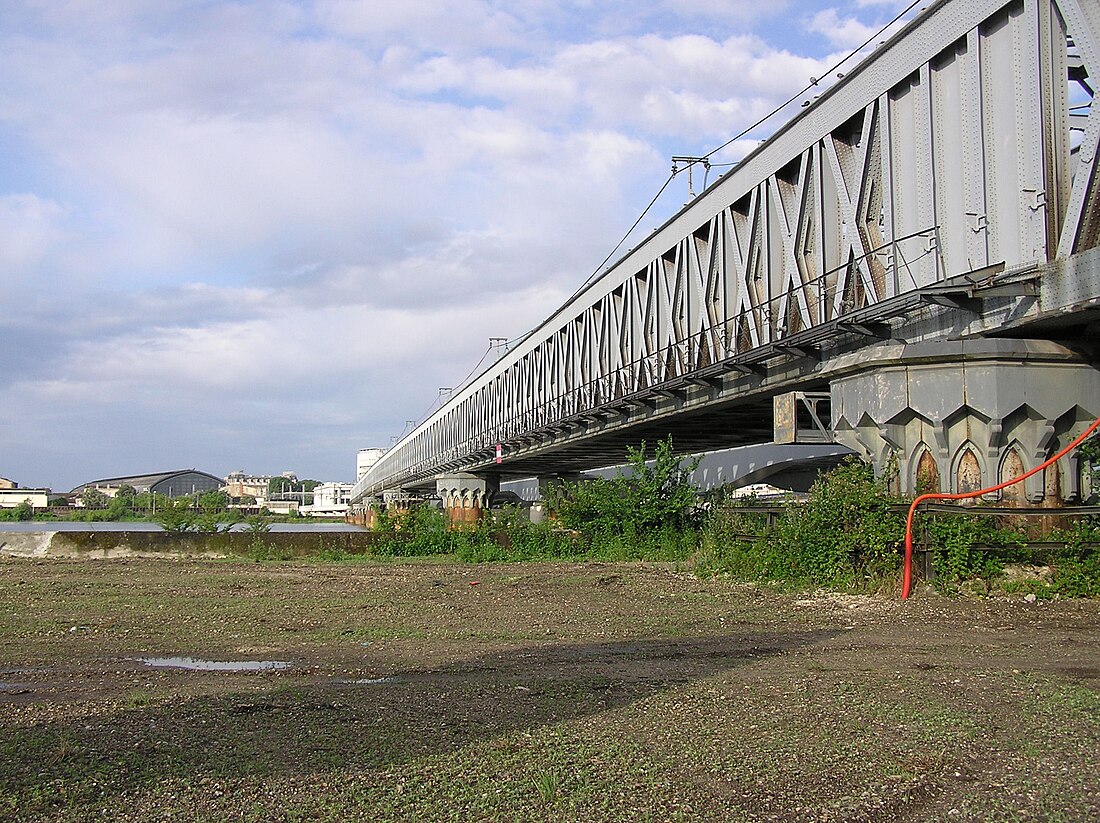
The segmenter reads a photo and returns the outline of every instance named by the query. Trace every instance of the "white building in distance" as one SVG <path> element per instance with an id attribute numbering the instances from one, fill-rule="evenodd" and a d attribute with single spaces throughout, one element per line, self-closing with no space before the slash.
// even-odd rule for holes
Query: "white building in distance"
<path id="1" fill-rule="evenodd" d="M 356 461 L 356 482 L 362 478 L 366 473 L 382 456 L 386 450 L 382 448 L 366 448 L 358 450 Z"/>
<path id="2" fill-rule="evenodd" d="M 311 516 L 342 516 L 347 510 L 349 497 L 354 484 L 331 482 L 325 482 L 315 487 L 313 491 L 313 505 L 299 507 L 299 513 Z"/>
<path id="3" fill-rule="evenodd" d="M 0 488 L 0 508 L 15 508 L 25 502 L 35 509 L 43 509 L 49 506 L 50 489 L 44 489 Z"/>

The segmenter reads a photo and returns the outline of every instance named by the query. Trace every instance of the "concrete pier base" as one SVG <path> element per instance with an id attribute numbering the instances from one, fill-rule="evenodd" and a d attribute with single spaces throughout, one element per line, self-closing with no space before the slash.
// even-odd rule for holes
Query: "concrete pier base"
<path id="1" fill-rule="evenodd" d="M 475 525 L 488 509 L 491 496 L 499 490 L 499 477 L 460 473 L 442 476 L 436 479 L 436 488 L 451 528 L 462 528 Z"/>
<path id="2" fill-rule="evenodd" d="M 380 503 L 374 499 L 364 500 L 362 505 L 355 508 L 349 509 L 345 516 L 345 522 L 362 527 L 362 528 L 373 529 L 377 526 L 378 514 Z"/>
<path id="3" fill-rule="evenodd" d="M 895 490 L 910 496 L 924 491 L 959 492 L 979 490 L 1024 474 L 1069 443 L 1100 414 L 1100 371 L 1072 351 L 1049 341 L 1016 340 L 971 340 L 936 344 L 887 346 L 882 353 L 894 355 L 831 383 L 832 426 L 836 441 L 862 454 L 881 475 L 895 476 Z M 1091 495 L 1076 453 L 1067 455 L 1045 471 L 992 497 L 1002 503 L 1057 505 L 1087 498 Z"/>

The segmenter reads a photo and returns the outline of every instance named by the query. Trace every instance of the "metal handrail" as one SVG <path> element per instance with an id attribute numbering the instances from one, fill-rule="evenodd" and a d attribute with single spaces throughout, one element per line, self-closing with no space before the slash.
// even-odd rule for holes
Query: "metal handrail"
<path id="1" fill-rule="evenodd" d="M 393 487 L 427 474 L 477 451 L 493 447 L 521 433 L 536 431 L 621 402 L 643 397 L 709 367 L 716 367 L 735 358 L 744 358 L 746 362 L 760 361 L 772 346 L 844 321 L 860 311 L 921 289 L 911 269 L 920 257 L 935 253 L 939 246 L 939 226 L 933 226 L 894 239 L 798 285 L 689 336 L 616 367 L 610 373 L 574 386 L 565 385 L 557 394 L 505 421 L 497 422 L 454 443 L 442 453 L 390 471 L 380 485 Z M 886 257 L 881 285 L 863 282 L 860 263 L 877 256 Z M 792 304 L 801 296 L 815 324 L 792 330 Z M 922 237 L 928 238 L 928 245 L 919 257 L 909 262 L 900 254 L 899 243 Z M 899 291 L 898 272 L 904 266 L 915 288 Z M 944 277 L 938 253 L 936 257 L 936 282 L 942 282 Z M 841 282 L 828 282 L 846 269 L 852 275 Z M 385 470 L 389 459 L 384 456 L 372 470 Z M 751 341 L 749 346 L 741 349 L 739 341 L 747 333 Z M 431 416 L 440 417 L 447 411 L 447 404 Z M 847 298 L 841 289 L 852 292 Z M 582 394 L 589 402 L 580 403 Z"/>

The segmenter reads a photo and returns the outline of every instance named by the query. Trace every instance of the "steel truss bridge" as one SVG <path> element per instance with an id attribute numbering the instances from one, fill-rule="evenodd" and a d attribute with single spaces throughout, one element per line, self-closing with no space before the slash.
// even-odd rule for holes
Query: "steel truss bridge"
<path id="1" fill-rule="evenodd" d="M 678 450 L 697 451 L 772 440 L 774 397 L 789 392 L 834 392 L 832 424 L 856 438 L 869 416 L 837 411 L 836 381 L 884 363 L 968 356 L 976 341 L 1013 340 L 1024 358 L 1063 362 L 1066 356 L 1034 341 L 1053 341 L 1079 353 L 1094 337 L 1100 285 L 1100 204 L 1097 170 L 1100 112 L 1092 97 L 1100 76 L 1100 4 L 1092 0 L 939 0 L 923 12 L 603 274 L 387 451 L 354 488 L 353 499 L 362 500 L 386 490 L 428 488 L 443 473 L 500 472 L 525 477 L 620 463 L 627 445 L 671 435 Z M 949 409 L 942 419 L 910 400 L 911 414 L 875 422 L 889 443 L 888 427 L 925 421 L 934 433 L 914 435 L 934 452 L 945 473 L 952 470 Z M 1030 399 L 1023 414 L 1056 430 L 1062 412 L 1044 412 Z M 980 414 L 1007 426 L 1015 410 Z M 975 451 L 982 460 L 994 460 L 988 443 Z"/>

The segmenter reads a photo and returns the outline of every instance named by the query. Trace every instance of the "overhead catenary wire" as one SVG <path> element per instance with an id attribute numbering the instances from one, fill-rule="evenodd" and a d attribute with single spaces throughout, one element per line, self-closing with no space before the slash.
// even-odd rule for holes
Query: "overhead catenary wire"
<path id="1" fill-rule="evenodd" d="M 750 125 L 744 128 L 720 145 L 701 156 L 689 162 L 681 169 L 675 170 L 669 175 L 649 202 L 615 245 L 575 291 L 543 321 L 528 331 L 508 341 L 505 345 L 506 349 L 526 339 L 545 326 L 570 305 L 594 282 L 607 271 L 605 267 L 642 222 L 680 171 L 686 170 L 697 163 L 707 161 L 709 166 L 724 167 L 736 166 L 738 162 L 722 163 L 709 163 L 710 158 L 758 128 L 814 88 L 820 85 L 821 79 L 811 77 L 809 83 Z M 918 4 L 927 0 L 914 0 L 860 44 L 824 72 L 822 78 L 832 75 L 913 10 Z M 478 362 L 452 392 L 452 398 L 468 384 L 494 347 L 491 343 Z M 438 403 L 438 396 L 420 421 L 426 420 Z"/>
<path id="2" fill-rule="evenodd" d="M 822 77 L 832 75 L 869 45 L 880 37 L 920 3 L 927 0 L 914 0 L 889 21 L 826 71 Z M 789 98 L 758 121 L 716 148 L 701 156 L 700 160 L 708 160 L 712 156 L 743 137 L 749 132 L 761 125 L 781 110 L 799 98 L 808 91 L 818 86 L 821 81 L 817 78 L 811 78 L 810 83 L 796 94 Z"/>
<path id="3" fill-rule="evenodd" d="M 449 396 L 453 396 L 464 388 L 470 381 L 489 355 L 497 346 L 491 343 L 478 361 L 467 374 L 450 392 Z M 415 431 L 437 408 L 441 406 L 442 392 L 440 392 L 424 412 L 413 422 L 411 431 Z M 407 421 L 399 439 L 409 433 L 409 422 Z M 510 345 L 510 342 L 505 344 Z"/>
<path id="4" fill-rule="evenodd" d="M 689 162 L 682 168 L 670 175 L 630 227 L 606 256 L 573 294 L 544 321 L 517 339 L 522 340 L 541 328 L 570 304 L 602 274 L 606 265 L 624 244 L 656 203 L 678 173 L 697 163 L 705 161 L 761 126 L 792 103 L 820 84 L 821 80 L 811 77 L 809 83 L 752 124 L 746 127 L 717 147 Z M 923 0 L 913 0 L 906 7 L 857 47 L 851 51 L 826 71 L 822 77 L 832 75 L 890 28 L 896 24 Z M 736 166 L 736 162 L 726 163 L 709 163 L 713 166 Z"/>

